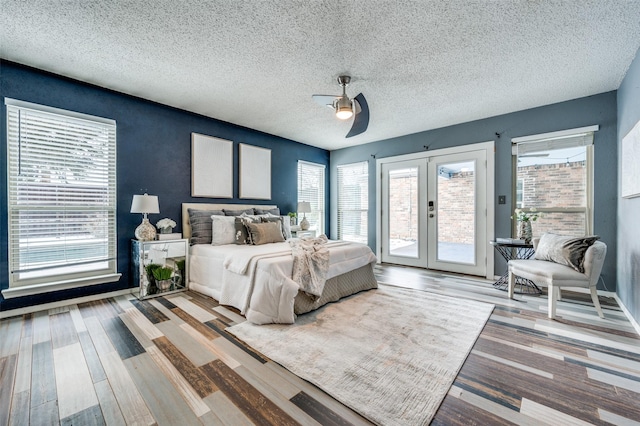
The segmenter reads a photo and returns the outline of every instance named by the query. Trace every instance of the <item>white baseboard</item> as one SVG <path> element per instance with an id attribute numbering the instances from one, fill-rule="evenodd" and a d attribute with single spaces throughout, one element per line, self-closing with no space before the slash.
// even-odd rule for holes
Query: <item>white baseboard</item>
<path id="1" fill-rule="evenodd" d="M 639 336 L 640 334 L 640 325 L 633 317 L 630 312 L 624 304 L 619 298 L 616 292 L 613 296 L 616 300 L 618 304 L 629 320 L 638 334 Z"/>
<path id="2" fill-rule="evenodd" d="M 0 311 L 0 319 L 8 318 L 13 316 L 17 316 L 40 311 L 57 308 L 69 305 L 87 302 L 122 295 L 129 294 L 139 290 L 138 286 L 133 288 L 130 288 L 116 291 L 80 297 L 76 298 L 41 304 L 4 311 Z"/>

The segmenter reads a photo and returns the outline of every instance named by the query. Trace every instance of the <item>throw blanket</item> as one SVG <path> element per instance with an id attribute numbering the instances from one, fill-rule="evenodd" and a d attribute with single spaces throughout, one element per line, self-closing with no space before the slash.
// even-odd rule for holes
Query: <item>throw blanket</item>
<path id="1" fill-rule="evenodd" d="M 289 240 L 293 257 L 293 268 L 292 279 L 299 284 L 300 290 L 308 294 L 316 299 L 321 296 L 325 286 L 327 272 L 329 267 L 329 260 L 330 256 L 327 247 L 328 238 L 323 234 L 316 238 L 300 239 L 293 239 Z"/>

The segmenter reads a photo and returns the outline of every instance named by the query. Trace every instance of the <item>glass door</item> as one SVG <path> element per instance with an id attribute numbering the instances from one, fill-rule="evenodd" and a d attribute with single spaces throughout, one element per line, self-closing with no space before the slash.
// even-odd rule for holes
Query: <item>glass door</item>
<path id="1" fill-rule="evenodd" d="M 484 238 L 486 231 L 486 151 L 473 151 L 465 153 L 437 156 L 429 159 L 427 184 L 428 188 L 427 208 L 428 212 L 428 268 L 481 276 L 486 275 L 486 242 Z"/>
<path id="2" fill-rule="evenodd" d="M 426 215 L 425 202 L 426 198 L 427 158 L 414 160 L 402 161 L 391 163 L 383 163 L 382 169 L 382 228 L 381 261 L 410 266 L 419 266 L 423 267 L 427 264 L 426 221 Z"/>

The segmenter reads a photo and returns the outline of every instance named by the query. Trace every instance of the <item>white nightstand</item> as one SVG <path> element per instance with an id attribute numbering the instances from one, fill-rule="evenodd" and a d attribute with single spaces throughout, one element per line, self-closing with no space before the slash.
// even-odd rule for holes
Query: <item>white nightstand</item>
<path id="1" fill-rule="evenodd" d="M 291 233 L 292 233 L 292 237 L 296 238 L 309 237 L 315 238 L 316 236 L 316 231 L 314 230 L 292 230 Z"/>
<path id="2" fill-rule="evenodd" d="M 177 240 L 145 241 L 132 240 L 132 263 L 133 269 L 132 273 L 134 285 L 140 288 L 138 296 L 140 299 L 187 290 L 188 276 L 187 269 L 189 245 L 187 239 L 175 239 Z M 150 272 L 148 266 L 152 264 L 172 268 L 171 278 L 165 289 L 157 284 L 155 278 L 147 276 Z"/>

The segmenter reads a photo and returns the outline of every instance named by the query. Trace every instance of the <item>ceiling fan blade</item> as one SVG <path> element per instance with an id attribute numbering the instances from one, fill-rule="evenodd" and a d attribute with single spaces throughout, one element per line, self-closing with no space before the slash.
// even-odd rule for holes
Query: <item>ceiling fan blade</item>
<path id="1" fill-rule="evenodd" d="M 352 127 L 346 137 L 347 138 L 360 134 L 366 131 L 368 127 L 369 121 L 369 110 L 367 102 L 365 98 L 362 93 L 353 98 L 356 103 L 356 113 Z M 360 112 L 357 112 L 358 106 L 360 107 Z"/>
<path id="2" fill-rule="evenodd" d="M 340 98 L 340 96 L 330 95 L 319 95 L 315 94 L 317 95 L 312 95 L 313 100 L 317 103 L 324 106 L 333 107 L 333 101 Z"/>

